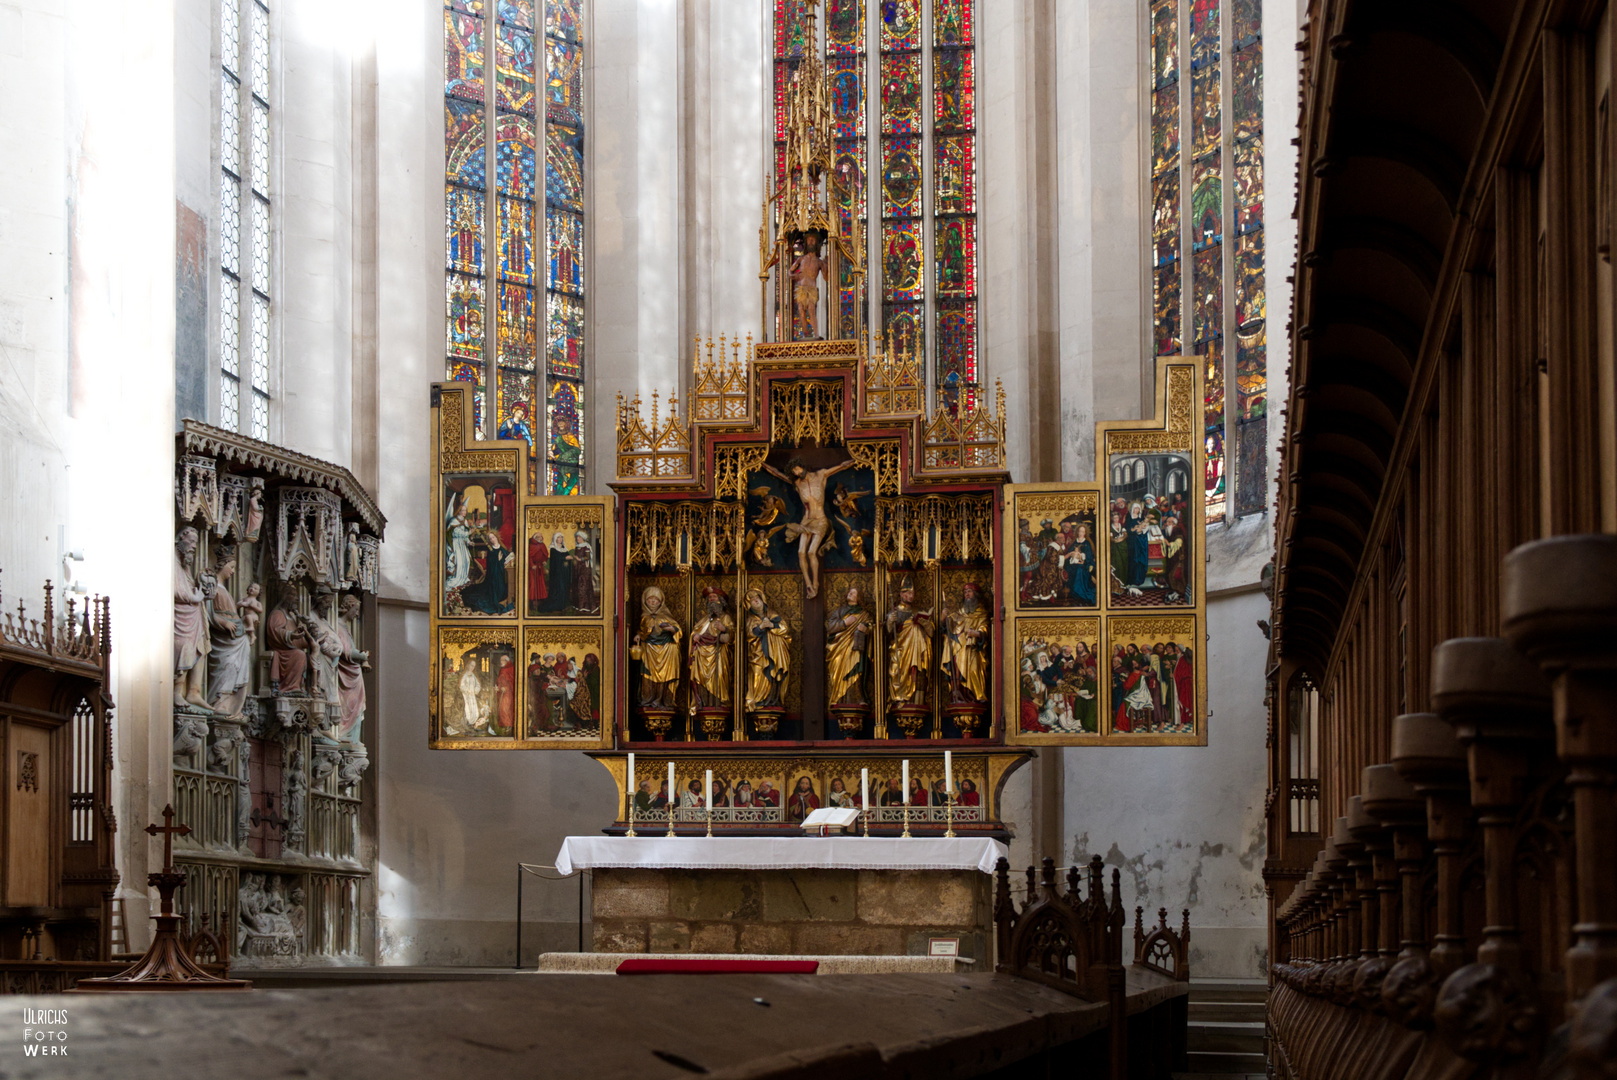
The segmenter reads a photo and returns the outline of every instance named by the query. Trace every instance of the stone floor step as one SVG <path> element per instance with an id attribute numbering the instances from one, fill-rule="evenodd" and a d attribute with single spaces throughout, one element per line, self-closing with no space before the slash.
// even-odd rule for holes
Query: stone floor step
<path id="1" fill-rule="evenodd" d="M 1260 1001 L 1249 1002 L 1241 1001 L 1200 1001 L 1192 999 L 1189 1003 L 1188 1014 L 1191 1023 L 1202 1021 L 1234 1021 L 1262 1023 L 1266 1017 L 1267 1003 Z"/>
<path id="2" fill-rule="evenodd" d="M 1266 1062 L 1263 1053 L 1224 1053 L 1192 1051 L 1188 1056 L 1188 1075 L 1193 1076 L 1200 1074 L 1216 1075 L 1222 1077 L 1232 1075 L 1265 1074 Z"/>
<path id="3" fill-rule="evenodd" d="M 1263 979 L 1198 980 L 1193 978 L 1190 983 L 1190 1001 L 1195 1002 L 1266 1002 L 1268 993 L 1268 983 Z"/>
<path id="4" fill-rule="evenodd" d="M 1224 1022 L 1193 1022 L 1187 1026 L 1187 1047 L 1193 1052 L 1199 1051 L 1242 1054 L 1255 1053 L 1261 1056 L 1264 1051 L 1264 1023 Z"/>

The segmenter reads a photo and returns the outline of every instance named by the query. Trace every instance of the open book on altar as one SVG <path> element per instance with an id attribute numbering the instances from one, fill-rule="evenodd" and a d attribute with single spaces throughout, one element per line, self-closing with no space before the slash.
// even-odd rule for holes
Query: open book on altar
<path id="1" fill-rule="evenodd" d="M 802 824 L 805 832 L 826 835 L 842 832 L 852 827 L 859 817 L 860 811 L 852 808 L 822 808 L 811 811 Z"/>

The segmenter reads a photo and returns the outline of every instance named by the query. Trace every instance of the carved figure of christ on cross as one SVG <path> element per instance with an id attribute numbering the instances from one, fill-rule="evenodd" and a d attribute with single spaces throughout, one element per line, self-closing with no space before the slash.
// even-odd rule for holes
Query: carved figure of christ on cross
<path id="1" fill-rule="evenodd" d="M 789 475 L 764 462 L 763 469 L 779 479 L 794 486 L 804 507 L 802 521 L 787 525 L 786 539 L 798 539 L 800 569 L 806 585 L 806 599 L 818 596 L 820 580 L 819 551 L 831 528 L 824 507 L 827 478 L 855 465 L 851 458 L 833 467 L 810 471 L 801 459 L 794 457 L 788 464 Z"/>

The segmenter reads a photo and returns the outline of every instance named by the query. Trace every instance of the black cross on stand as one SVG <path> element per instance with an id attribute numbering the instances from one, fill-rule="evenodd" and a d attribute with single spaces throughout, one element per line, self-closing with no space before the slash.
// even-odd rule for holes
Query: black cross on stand
<path id="1" fill-rule="evenodd" d="M 275 813 L 273 804 L 275 795 L 265 792 L 264 799 L 265 805 L 263 809 L 254 808 L 251 814 L 250 821 L 255 826 L 265 824 L 278 828 L 284 833 L 289 824 L 289 819 Z"/>
<path id="2" fill-rule="evenodd" d="M 163 811 L 164 826 L 149 823 L 145 830 L 151 836 L 163 835 L 164 848 L 163 867 L 161 871 L 148 875 L 148 884 L 159 888 L 161 900 L 160 915 L 169 916 L 173 915 L 172 904 L 174 892 L 185 883 L 185 876 L 176 872 L 172 863 L 172 837 L 189 835 L 192 830 L 188 824 L 172 825 L 175 813 L 171 805 L 166 805 Z"/>
<path id="3" fill-rule="evenodd" d="M 179 938 L 178 929 L 181 918 L 173 913 L 173 897 L 176 890 L 185 884 L 185 875 L 176 871 L 172 861 L 172 837 L 189 835 L 192 830 L 187 824 L 174 824 L 175 810 L 168 804 L 163 811 L 164 825 L 149 824 L 145 831 L 152 836 L 162 835 L 164 842 L 163 869 L 148 875 L 148 883 L 160 890 L 160 914 L 153 916 L 156 928 L 152 943 L 141 959 L 124 971 L 112 977 L 80 980 L 71 992 L 221 990 L 246 990 L 251 988 L 251 981 L 214 976 L 196 964 Z"/>

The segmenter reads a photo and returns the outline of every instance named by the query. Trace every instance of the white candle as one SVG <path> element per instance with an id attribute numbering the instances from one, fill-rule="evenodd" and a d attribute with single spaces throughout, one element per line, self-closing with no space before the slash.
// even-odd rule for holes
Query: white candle
<path id="1" fill-rule="evenodd" d="M 910 793 L 909 762 L 907 758 L 902 761 L 902 775 L 903 805 L 910 805 Z"/>
<path id="2" fill-rule="evenodd" d="M 629 752 L 627 756 L 627 797 L 629 819 L 632 823 L 636 790 L 635 767 L 635 756 L 633 752 Z"/>
<path id="3" fill-rule="evenodd" d="M 952 798 L 954 787 L 952 775 L 952 751 L 946 750 L 944 755 L 945 773 L 945 794 Z"/>
<path id="4" fill-rule="evenodd" d="M 867 813 L 870 807 L 869 794 L 869 774 L 868 767 L 861 769 L 861 810 Z"/>
<path id="5" fill-rule="evenodd" d="M 668 763 L 667 778 L 667 788 L 668 804 L 671 810 L 677 805 L 677 795 L 675 787 L 675 766 L 672 760 Z"/>
<path id="6" fill-rule="evenodd" d="M 713 803 L 713 773 L 711 769 L 705 770 L 705 806 L 711 815 Z"/>

